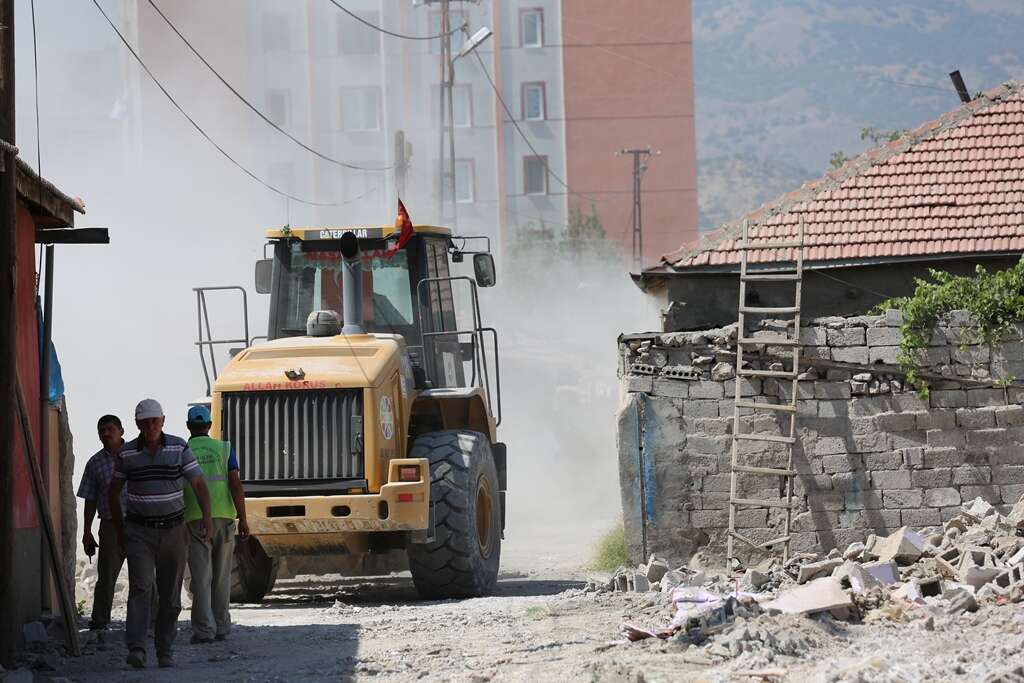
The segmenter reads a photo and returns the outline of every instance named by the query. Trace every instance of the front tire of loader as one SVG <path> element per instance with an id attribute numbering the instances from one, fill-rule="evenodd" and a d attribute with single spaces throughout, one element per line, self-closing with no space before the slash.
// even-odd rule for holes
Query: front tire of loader
<path id="1" fill-rule="evenodd" d="M 255 538 L 244 539 L 236 537 L 234 556 L 234 562 L 232 567 L 230 601 L 234 603 L 260 603 L 266 594 L 272 590 L 277 577 L 279 563 L 278 559 L 269 557 Z"/>
<path id="2" fill-rule="evenodd" d="M 501 510 L 498 478 L 488 438 L 484 434 L 466 430 L 446 430 L 423 435 L 414 440 L 409 458 L 429 458 L 435 540 L 429 543 L 409 545 L 408 555 L 413 581 L 420 596 L 427 599 L 464 598 L 484 596 L 492 593 L 496 583 L 500 558 L 501 530 Z"/>

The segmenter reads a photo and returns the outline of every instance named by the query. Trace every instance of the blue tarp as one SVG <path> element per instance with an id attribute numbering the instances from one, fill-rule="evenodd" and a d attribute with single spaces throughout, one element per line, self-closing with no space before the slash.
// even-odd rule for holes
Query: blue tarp
<path id="1" fill-rule="evenodd" d="M 50 359 L 49 378 L 49 385 L 47 393 L 47 400 L 50 405 L 57 405 L 64 394 L 64 386 L 60 364 L 53 344 L 52 339 L 48 350 Z M 42 366 L 44 355 L 43 322 L 40 303 L 37 296 L 37 304 L 36 308 L 39 327 L 40 353 L 40 371 L 42 370 Z"/>

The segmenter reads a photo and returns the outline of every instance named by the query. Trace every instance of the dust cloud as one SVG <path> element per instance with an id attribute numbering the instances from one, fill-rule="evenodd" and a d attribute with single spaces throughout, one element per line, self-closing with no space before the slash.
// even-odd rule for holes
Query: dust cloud
<path id="1" fill-rule="evenodd" d="M 616 337 L 621 333 L 655 328 L 658 318 L 654 304 L 632 283 L 621 261 L 584 254 L 555 256 L 537 247 L 513 260 L 508 258 L 491 301 L 485 300 L 485 315 L 501 332 L 503 421 L 498 434 L 508 445 L 508 508 L 510 535 L 514 539 L 517 526 L 533 529 L 545 525 L 586 526 L 590 531 L 606 529 L 620 519 L 615 420 L 620 395 L 616 375 Z"/>
<path id="2" fill-rule="evenodd" d="M 90 2 L 35 3 L 38 37 L 41 164 L 43 175 L 67 194 L 84 198 L 88 212 L 75 225 L 109 227 L 109 246 L 57 246 L 55 264 L 54 341 L 61 363 L 76 454 L 75 485 L 89 456 L 99 448 L 94 425 L 102 413 L 118 414 L 133 438 L 133 406 L 144 397 L 158 398 L 167 413 L 167 432 L 182 434 L 187 403 L 206 394 L 196 341 L 195 286 L 241 284 L 248 290 L 249 336 L 265 334 L 268 299 L 252 291 L 254 262 L 263 256 L 263 229 L 283 225 L 391 221 L 386 186 L 344 207 L 320 211 L 281 199 L 241 173 L 203 140 L 139 70 Z M 510 267 L 501 259 L 498 287 L 481 292 L 484 322 L 500 330 L 503 421 L 498 435 L 509 447 L 509 533 L 572 521 L 606 528 L 620 516 L 614 423 L 618 399 L 615 339 L 620 332 L 654 328 L 657 318 L 620 263 L 576 258 L 562 261 L 539 257 Z M 310 158 L 258 122 L 237 102 L 231 100 L 174 37 L 164 36 L 143 46 L 143 57 L 199 123 L 245 165 L 263 173 L 283 159 L 301 168 Z M 22 158 L 36 167 L 31 26 L 28 0 L 17 0 L 17 74 L 18 141 Z M 210 301 L 215 335 L 242 336 L 242 307 L 237 295 L 225 294 Z M 292 187 L 294 192 L 340 201 L 340 179 L 329 175 L 312 188 Z M 227 65 L 246 68 L 239 55 L 224 54 Z M 201 50 L 217 42 L 195 34 Z M 115 3 L 102 3 L 119 24 Z"/>

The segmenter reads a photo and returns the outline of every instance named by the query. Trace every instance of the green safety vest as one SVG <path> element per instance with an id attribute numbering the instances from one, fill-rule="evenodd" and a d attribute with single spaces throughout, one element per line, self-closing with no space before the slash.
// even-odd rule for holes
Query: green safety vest
<path id="1" fill-rule="evenodd" d="M 228 466 L 231 449 L 230 442 L 217 440 L 207 436 L 191 437 L 187 444 L 199 464 L 209 491 L 211 502 L 211 517 L 235 520 L 237 515 L 228 484 Z M 184 491 L 185 501 L 185 521 L 194 521 L 202 518 L 201 510 L 191 486 L 187 486 Z"/>

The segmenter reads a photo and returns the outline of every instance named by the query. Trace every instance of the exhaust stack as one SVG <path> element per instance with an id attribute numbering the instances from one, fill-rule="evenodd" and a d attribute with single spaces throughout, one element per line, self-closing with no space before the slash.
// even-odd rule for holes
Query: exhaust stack
<path id="1" fill-rule="evenodd" d="M 365 334 L 363 323 L 362 270 L 358 241 L 354 233 L 348 232 L 342 235 L 340 242 L 340 250 L 343 257 L 342 287 L 343 293 L 343 326 L 341 330 L 341 334 Z"/>

